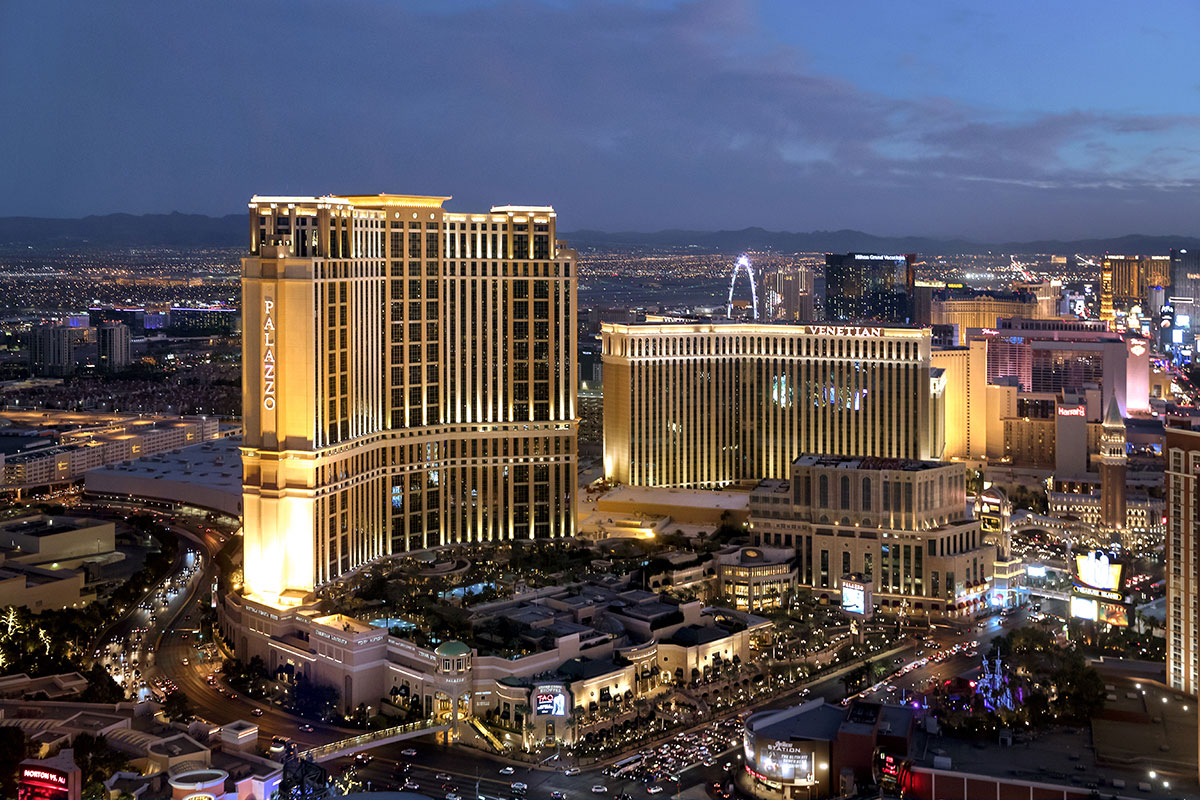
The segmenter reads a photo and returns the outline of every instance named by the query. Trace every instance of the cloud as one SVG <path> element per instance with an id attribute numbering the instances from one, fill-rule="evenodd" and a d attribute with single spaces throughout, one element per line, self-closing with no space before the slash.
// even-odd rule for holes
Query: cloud
<path id="1" fill-rule="evenodd" d="M 148 3 L 118 16 L 88 7 L 47 7 L 54 36 L 12 29 L 0 38 L 14 64 L 27 55 L 45 65 L 26 82 L 0 89 L 5 107 L 34 109 L 0 130 L 0 144 L 23 153 L 2 206 L 5 213 L 83 214 L 97 211 L 234 210 L 254 192 L 397 191 L 454 193 L 456 209 L 509 201 L 554 203 L 567 228 L 768 227 L 795 229 L 858 227 L 884 233 L 946 233 L 1013 237 L 1104 233 L 1116 195 L 1139 195 L 1146 215 L 1120 228 L 1179 226 L 1196 217 L 1197 200 L 1182 195 L 1200 179 L 1200 156 L 1187 146 L 1198 123 L 1196 115 L 1135 115 L 1094 108 L 1036 115 L 926 96 L 891 97 L 867 91 L 764 28 L 754 3 L 725 1 L 556 3 L 510 0 L 424 9 L 412 3 L 281 1 L 166 8 Z M 1056 231 L 1054 215 L 1070 207 L 1063 224 L 1092 228 Z"/>

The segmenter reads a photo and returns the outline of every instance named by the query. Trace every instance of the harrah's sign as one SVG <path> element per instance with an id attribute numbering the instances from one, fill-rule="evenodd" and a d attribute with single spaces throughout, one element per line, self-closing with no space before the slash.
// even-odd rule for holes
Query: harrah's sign
<path id="1" fill-rule="evenodd" d="M 882 335 L 883 327 L 843 326 L 815 325 L 804 326 L 807 334 L 823 336 L 836 336 L 860 338 L 865 337 L 877 337 Z"/>
<path id="2" fill-rule="evenodd" d="M 274 411 L 276 407 L 276 378 L 275 374 L 276 362 L 275 354 L 276 338 L 276 330 L 273 319 L 274 300 L 264 298 L 263 347 L 263 408 L 268 411 Z"/>

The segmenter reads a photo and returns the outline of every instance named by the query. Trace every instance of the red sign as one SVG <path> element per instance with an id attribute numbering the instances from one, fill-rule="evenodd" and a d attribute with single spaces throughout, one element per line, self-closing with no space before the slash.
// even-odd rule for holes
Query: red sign
<path id="1" fill-rule="evenodd" d="M 1080 406 L 1071 408 L 1059 407 L 1057 411 L 1058 416 L 1071 417 L 1082 417 L 1086 416 L 1086 411 L 1085 407 Z"/>
<path id="2" fill-rule="evenodd" d="M 69 776 L 64 772 L 47 767 L 33 766 L 22 767 L 20 780 L 18 784 L 18 800 L 66 800 L 70 797 Z"/>

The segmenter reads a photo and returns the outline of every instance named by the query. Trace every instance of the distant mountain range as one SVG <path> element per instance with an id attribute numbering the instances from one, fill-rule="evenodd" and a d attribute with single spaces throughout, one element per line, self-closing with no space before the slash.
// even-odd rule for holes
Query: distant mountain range
<path id="1" fill-rule="evenodd" d="M 173 248 L 208 248 L 245 247 L 248 235 L 247 217 L 244 213 L 218 217 L 174 212 L 170 214 L 152 214 L 146 215 L 114 214 L 73 219 L 22 217 L 0 217 L 0 247 L 84 247 L 121 248 L 156 247 Z"/>
<path id="2" fill-rule="evenodd" d="M 752 227 L 739 230 L 701 231 L 671 229 L 654 232 L 610 232 L 587 230 L 559 233 L 576 249 L 642 249 L 731 253 L 754 249 L 784 252 L 872 252 L 917 253 L 929 257 L 946 254 L 999 252 L 1025 254 L 1097 254 L 1106 252 L 1128 254 L 1165 255 L 1173 247 L 1200 248 L 1200 238 L 1184 236 L 1149 236 L 1133 234 L 1116 237 L 1064 241 L 1052 240 L 993 243 L 926 237 L 881 237 L 855 230 L 817 231 L 805 233 L 779 232 Z M 0 247 L 85 247 L 122 248 L 154 247 L 177 248 L 241 248 L 248 239 L 246 217 L 243 213 L 219 217 L 177 213 L 144 215 L 116 214 L 70 219 L 23 217 L 0 217 Z"/>
<path id="3" fill-rule="evenodd" d="M 584 230 L 559 234 L 574 248 L 619 249 L 641 248 L 677 251 L 691 249 L 701 252 L 735 253 L 753 249 L 783 252 L 859 252 L 916 253 L 928 257 L 953 254 L 1005 253 L 1028 254 L 1100 254 L 1104 253 L 1166 255 L 1170 249 L 1200 247 L 1200 238 L 1184 236 L 1151 236 L 1132 234 L 1118 237 L 1075 240 L 1046 240 L 994 243 L 926 237 L 884 237 L 849 229 L 801 233 L 779 232 L 752 227 L 739 230 L 710 231 L 666 230 L 651 233 Z"/>

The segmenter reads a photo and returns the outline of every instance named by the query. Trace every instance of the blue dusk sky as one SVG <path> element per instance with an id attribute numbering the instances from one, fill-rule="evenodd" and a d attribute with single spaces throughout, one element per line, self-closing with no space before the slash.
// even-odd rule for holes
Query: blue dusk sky
<path id="1" fill-rule="evenodd" d="M 71 2 L 7 0 L 0 4 L 0 214 L 66 217 L 112 212 L 238 213 L 251 195 L 392 192 L 454 195 L 449 208 L 472 211 L 503 203 L 553 204 L 563 229 L 766 228 L 799 231 L 852 227 L 883 235 L 955 235 L 994 240 L 1127 234 L 1200 234 L 1200 70 L 1196 45 L 1200 2 L 857 0 L 853 2 L 702 0 L 692 2 L 307 0 L 218 2 Z"/>

